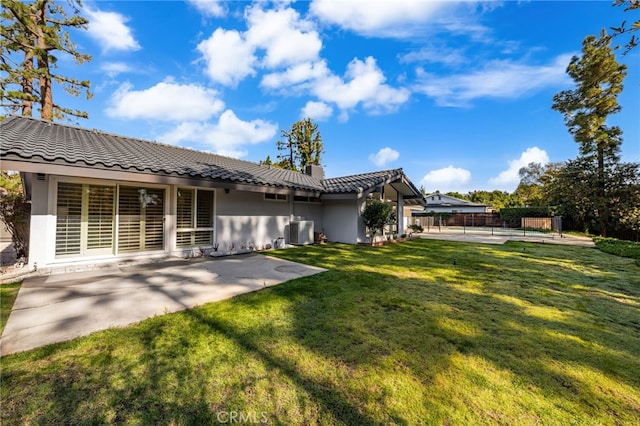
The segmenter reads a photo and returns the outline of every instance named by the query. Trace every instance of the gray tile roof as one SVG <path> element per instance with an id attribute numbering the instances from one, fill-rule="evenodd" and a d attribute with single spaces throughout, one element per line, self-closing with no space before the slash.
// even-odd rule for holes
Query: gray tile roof
<path id="1" fill-rule="evenodd" d="M 322 182 L 324 191 L 328 193 L 343 193 L 362 192 L 370 188 L 375 187 L 393 180 L 403 175 L 402 169 L 390 170 L 373 172 L 341 177 L 324 179 Z"/>
<path id="2" fill-rule="evenodd" d="M 192 177 L 224 182 L 330 193 L 358 193 L 394 179 L 403 175 L 402 169 L 389 170 L 328 179 L 317 179 L 303 173 L 276 168 L 204 152 L 91 130 L 19 116 L 12 116 L 0 123 L 0 159 L 24 161 L 35 163 L 53 163 L 113 170 Z"/>

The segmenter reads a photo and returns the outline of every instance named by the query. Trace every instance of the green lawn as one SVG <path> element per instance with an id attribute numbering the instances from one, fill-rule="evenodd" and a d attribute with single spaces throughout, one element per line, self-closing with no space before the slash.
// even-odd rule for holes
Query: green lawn
<path id="1" fill-rule="evenodd" d="M 328 268 L 328 272 L 188 311 L 156 317 L 129 328 L 110 330 L 77 340 L 2 358 L 1 424 L 194 424 L 231 423 L 231 419 L 276 424 L 430 424 L 445 425 L 506 424 L 510 425 L 637 424 L 640 412 L 640 270 L 635 261 L 590 248 L 511 243 L 501 246 L 414 239 L 405 243 L 374 247 L 331 244 L 271 252 L 276 256 Z"/>
<path id="2" fill-rule="evenodd" d="M 12 307 L 21 285 L 21 282 L 16 283 L 4 284 L 0 285 L 0 335 L 2 332 L 6 324 L 11 308 Z"/>

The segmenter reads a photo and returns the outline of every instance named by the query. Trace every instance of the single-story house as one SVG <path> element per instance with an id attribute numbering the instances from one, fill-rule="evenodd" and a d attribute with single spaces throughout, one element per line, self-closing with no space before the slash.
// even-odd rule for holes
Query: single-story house
<path id="1" fill-rule="evenodd" d="M 184 256 L 197 250 L 208 253 L 215 249 L 279 247 L 283 243 L 311 243 L 315 232 L 323 232 L 329 241 L 352 243 L 369 241 L 360 215 L 367 201 L 375 197 L 394 203 L 397 212 L 402 212 L 405 206 L 424 206 L 424 198 L 401 169 L 381 171 L 326 179 L 320 166 L 311 166 L 303 173 L 281 169 L 204 152 L 19 116 L 12 116 L 0 123 L 0 157 L 2 169 L 21 171 L 26 194 L 32 203 L 29 260 L 29 267 L 50 267 L 81 262 L 94 262 L 141 257 Z M 398 214 L 397 230 L 406 230 L 404 214 Z"/>
<path id="2" fill-rule="evenodd" d="M 492 207 L 485 204 L 480 204 L 450 196 L 436 192 L 425 196 L 426 204 L 423 210 L 414 210 L 414 214 L 425 213 L 490 213 L 494 211 Z"/>

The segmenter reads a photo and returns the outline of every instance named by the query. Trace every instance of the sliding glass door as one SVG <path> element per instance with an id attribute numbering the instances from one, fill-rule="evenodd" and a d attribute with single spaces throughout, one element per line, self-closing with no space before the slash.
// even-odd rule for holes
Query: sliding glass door
<path id="1" fill-rule="evenodd" d="M 83 256 L 107 254 L 113 254 L 115 218 L 114 212 L 115 186 L 87 185 L 71 183 L 59 183 L 58 189 L 57 206 L 56 241 L 56 256 L 78 255 Z"/>
<path id="2" fill-rule="evenodd" d="M 118 202 L 118 253 L 157 250 L 162 250 L 164 246 L 164 201 L 165 189 L 120 186 Z"/>
<path id="3" fill-rule="evenodd" d="M 71 257 L 116 254 L 116 244 L 118 253 L 127 253 L 158 250 L 164 250 L 164 223 L 165 189 L 129 186 L 99 185 L 60 182 L 57 189 L 56 222 L 56 257 Z"/>

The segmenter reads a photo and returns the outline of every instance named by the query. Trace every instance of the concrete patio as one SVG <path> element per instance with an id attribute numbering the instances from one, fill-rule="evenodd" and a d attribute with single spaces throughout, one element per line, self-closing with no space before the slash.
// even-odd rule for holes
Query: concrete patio
<path id="1" fill-rule="evenodd" d="M 69 274 L 57 274 L 27 278 L 22 285 L 0 341 L 0 355 L 11 354 L 58 342 L 66 341 L 104 329 L 129 325 L 157 315 L 184 310 L 198 305 L 230 298 L 237 295 L 258 290 L 293 279 L 323 272 L 323 269 L 258 254 L 248 254 L 222 258 L 198 258 L 187 260 L 180 259 L 145 265 L 130 266 L 114 265 L 88 271 Z"/>

